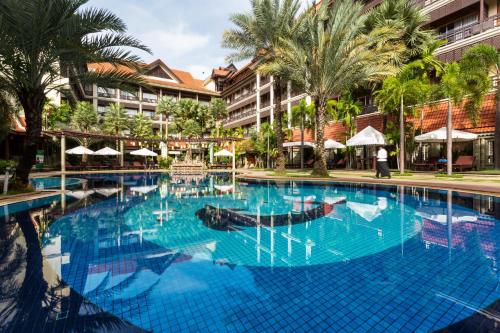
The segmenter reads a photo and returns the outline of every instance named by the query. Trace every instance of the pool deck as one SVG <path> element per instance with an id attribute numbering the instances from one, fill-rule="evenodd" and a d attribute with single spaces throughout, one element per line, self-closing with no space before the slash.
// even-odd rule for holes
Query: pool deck
<path id="1" fill-rule="evenodd" d="M 408 186 L 420 187 L 436 189 L 449 189 L 464 192 L 469 192 L 500 196 L 500 175 L 467 174 L 462 178 L 458 178 L 436 177 L 434 173 L 418 173 L 411 176 L 394 176 L 390 179 L 384 178 L 377 179 L 371 171 L 348 171 L 342 170 L 330 172 L 331 178 L 311 177 L 307 172 L 302 172 L 295 170 L 288 170 L 285 176 L 278 176 L 269 171 L 264 171 L 240 170 L 241 174 L 237 177 L 243 178 L 290 181 L 306 181 L 329 182 L 348 182 L 389 185 Z"/>

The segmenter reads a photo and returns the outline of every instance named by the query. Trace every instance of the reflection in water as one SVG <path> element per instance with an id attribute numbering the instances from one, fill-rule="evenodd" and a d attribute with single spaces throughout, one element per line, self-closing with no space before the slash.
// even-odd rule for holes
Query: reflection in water
<path id="1" fill-rule="evenodd" d="M 21 328 L 23 316 L 44 318 L 52 326 L 87 320 L 93 316 L 117 325 L 128 325 L 122 319 L 144 329 L 156 331 L 195 330 L 196 322 L 203 322 L 213 328 L 228 331 L 270 330 L 270 321 L 281 323 L 281 329 L 295 327 L 305 330 L 338 330 L 348 324 L 342 320 L 348 314 L 356 318 L 348 328 L 352 330 L 365 330 L 374 325 L 386 325 L 394 330 L 427 331 L 452 325 L 471 325 L 465 318 L 495 302 L 499 295 L 497 270 L 499 229 L 495 214 L 500 214 L 495 199 L 477 195 L 454 195 L 447 191 L 431 191 L 407 187 L 400 188 L 351 185 L 323 186 L 297 183 L 234 183 L 234 177 L 183 178 L 149 175 L 93 175 L 81 188 L 69 190 L 64 198 L 65 214 L 61 214 L 63 201 L 58 204 L 46 202 L 37 207 L 9 207 L 13 224 L 18 230 L 13 239 L 23 237 L 37 242 L 27 242 L 26 250 L 17 252 L 16 241 L 3 237 L 1 266 L 18 256 L 26 262 L 30 245 L 34 250 L 28 281 L 40 292 L 27 294 L 21 285 L 12 287 L 2 284 L 2 294 L 12 288 L 12 303 L 18 312 L 0 312 L 0 320 L 11 323 L 11 327 Z M 35 228 L 19 229 L 22 215 Z M 39 306 L 29 310 L 27 298 L 40 299 Z M 18 276 L 23 267 L 12 270 L 12 276 Z M 39 234 L 44 234 L 42 256 Z M 109 316 L 100 309 L 113 313 L 117 317 Z"/>

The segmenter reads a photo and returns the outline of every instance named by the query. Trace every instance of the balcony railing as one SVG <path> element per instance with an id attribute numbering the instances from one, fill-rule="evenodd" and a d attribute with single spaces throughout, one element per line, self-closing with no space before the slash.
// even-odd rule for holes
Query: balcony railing
<path id="1" fill-rule="evenodd" d="M 256 108 L 251 108 L 253 109 L 249 109 L 242 112 L 236 112 L 230 113 L 228 117 L 222 122 L 225 124 L 226 124 L 239 120 L 250 117 L 251 116 L 255 116 L 256 114 Z"/>
<path id="2" fill-rule="evenodd" d="M 158 99 L 155 97 L 144 97 L 143 95 L 142 101 L 148 103 L 157 103 Z"/>
<path id="3" fill-rule="evenodd" d="M 251 89 L 245 93 L 241 95 L 240 95 L 232 100 L 231 99 L 231 104 L 234 104 L 256 93 L 256 91 L 255 89 Z"/>
<path id="4" fill-rule="evenodd" d="M 121 99 L 123 100 L 138 101 L 139 99 L 137 95 L 129 94 L 122 94 L 124 93 L 120 94 Z"/>
<path id="5" fill-rule="evenodd" d="M 102 91 L 98 91 L 98 97 L 111 98 L 112 98 L 116 97 L 116 93 Z"/>
<path id="6" fill-rule="evenodd" d="M 438 39 L 445 40 L 446 45 L 471 37 L 485 31 L 492 29 L 496 27 L 500 24 L 500 14 L 496 14 L 498 15 L 491 16 L 484 20 L 482 24 L 478 22 L 470 25 L 455 29 L 443 34 L 438 35 Z"/>

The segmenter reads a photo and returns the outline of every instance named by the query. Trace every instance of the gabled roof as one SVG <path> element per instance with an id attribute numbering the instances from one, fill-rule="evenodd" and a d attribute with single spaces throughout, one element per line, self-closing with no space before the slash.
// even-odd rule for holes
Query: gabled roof
<path id="1" fill-rule="evenodd" d="M 162 60 L 158 59 L 148 64 L 142 64 L 139 66 L 143 68 L 143 74 L 159 66 L 165 70 L 168 75 L 172 77 L 172 80 L 159 77 L 153 77 L 149 75 L 143 75 L 144 80 L 149 84 L 153 86 L 175 89 L 213 95 L 217 95 L 217 92 L 214 91 L 205 87 L 203 80 L 195 79 L 190 72 L 169 68 Z M 116 66 L 110 63 L 92 63 L 88 65 L 88 71 L 100 71 L 104 72 L 113 71 L 120 71 L 126 73 L 134 73 L 135 69 L 122 65 Z"/>

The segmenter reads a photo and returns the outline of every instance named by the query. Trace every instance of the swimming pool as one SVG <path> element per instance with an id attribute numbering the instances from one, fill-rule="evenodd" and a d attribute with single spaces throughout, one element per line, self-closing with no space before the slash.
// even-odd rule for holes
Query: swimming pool
<path id="1" fill-rule="evenodd" d="M 38 190 L 57 189 L 61 188 L 61 177 L 41 177 L 39 178 L 32 178 L 30 181 L 33 187 Z M 65 177 L 65 183 L 66 187 L 70 187 L 81 184 L 82 179 L 75 178 L 71 178 Z"/>
<path id="2" fill-rule="evenodd" d="M 83 188 L 69 191 L 64 198 L 55 198 L 52 206 L 60 210 L 43 232 L 42 251 L 47 267 L 88 303 L 139 328 L 156 332 L 195 331 L 433 331 L 448 327 L 462 328 L 478 316 L 484 325 L 491 325 L 499 318 L 489 315 L 500 297 L 498 267 L 500 231 L 500 201 L 495 197 L 416 188 L 350 184 L 236 181 L 230 177 L 174 178 L 164 175 L 138 175 L 93 175 Z"/>

